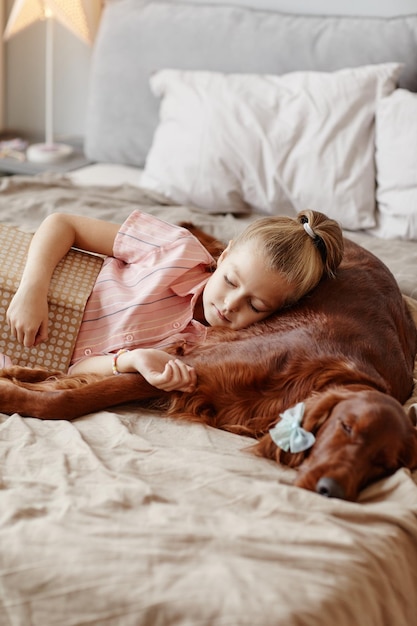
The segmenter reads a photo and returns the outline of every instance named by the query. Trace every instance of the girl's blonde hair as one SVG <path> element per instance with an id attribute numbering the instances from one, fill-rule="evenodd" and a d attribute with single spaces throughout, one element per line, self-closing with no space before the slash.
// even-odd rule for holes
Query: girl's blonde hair
<path id="1" fill-rule="evenodd" d="M 231 248 L 253 240 L 259 247 L 259 252 L 264 253 L 270 269 L 278 271 L 285 276 L 289 284 L 293 287 L 291 296 L 286 300 L 285 305 L 294 303 L 316 286 L 324 275 L 334 277 L 343 255 L 343 236 L 341 228 L 336 221 L 319 212 L 311 210 L 306 210 L 299 213 L 296 218 L 284 216 L 276 216 L 257 219 L 231 242 Z"/>

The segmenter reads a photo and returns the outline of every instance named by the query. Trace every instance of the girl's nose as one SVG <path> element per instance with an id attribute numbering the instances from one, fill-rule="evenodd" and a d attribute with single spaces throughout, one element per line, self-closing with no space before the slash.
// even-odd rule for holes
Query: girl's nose
<path id="1" fill-rule="evenodd" d="M 227 311 L 232 312 L 234 312 L 238 310 L 239 306 L 239 301 L 238 297 L 233 297 L 231 294 L 224 299 L 224 305 Z"/>

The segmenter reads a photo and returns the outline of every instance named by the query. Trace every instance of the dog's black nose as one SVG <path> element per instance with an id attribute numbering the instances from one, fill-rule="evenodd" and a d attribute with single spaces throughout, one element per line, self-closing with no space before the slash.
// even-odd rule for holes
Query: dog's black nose
<path id="1" fill-rule="evenodd" d="M 345 499 L 345 494 L 344 490 L 335 479 L 325 476 L 320 478 L 316 485 L 316 492 L 323 496 L 331 498 L 332 497 L 334 498 Z"/>

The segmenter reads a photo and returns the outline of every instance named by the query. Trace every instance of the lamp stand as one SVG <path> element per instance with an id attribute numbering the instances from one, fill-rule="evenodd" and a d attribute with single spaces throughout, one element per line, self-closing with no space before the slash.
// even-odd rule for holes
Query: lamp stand
<path id="1" fill-rule="evenodd" d="M 67 158 L 72 154 L 73 150 L 71 146 L 64 144 L 58 144 L 53 142 L 53 17 L 47 14 L 46 19 L 45 62 L 45 143 L 39 143 L 31 145 L 27 150 L 26 155 L 28 161 L 45 164 L 58 162 Z"/>

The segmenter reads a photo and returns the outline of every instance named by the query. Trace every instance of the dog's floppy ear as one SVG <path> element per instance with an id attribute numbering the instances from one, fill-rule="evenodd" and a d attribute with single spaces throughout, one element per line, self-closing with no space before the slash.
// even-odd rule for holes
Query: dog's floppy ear
<path id="1" fill-rule="evenodd" d="M 337 388 L 324 392 L 317 392 L 312 394 L 304 403 L 304 414 L 302 424 L 303 429 L 315 434 L 326 421 L 335 405 L 353 392 L 341 388 Z M 273 440 L 270 433 L 266 433 L 252 449 L 255 454 L 261 456 L 272 459 L 281 464 L 291 467 L 299 467 L 310 453 L 310 448 L 300 452 L 290 452 L 279 448 Z"/>

